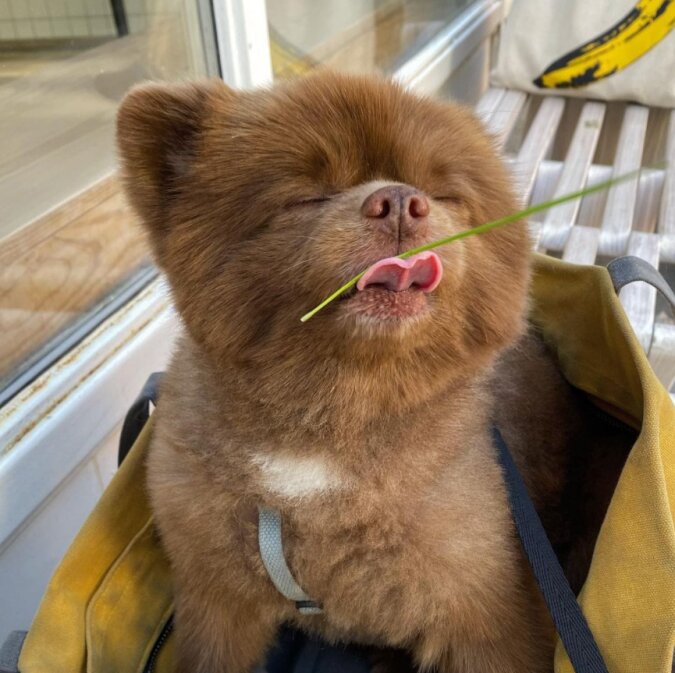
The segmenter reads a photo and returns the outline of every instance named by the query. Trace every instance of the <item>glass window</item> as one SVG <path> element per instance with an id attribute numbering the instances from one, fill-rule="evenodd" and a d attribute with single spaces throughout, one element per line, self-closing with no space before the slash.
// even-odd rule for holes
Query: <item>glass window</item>
<path id="1" fill-rule="evenodd" d="M 140 290 L 155 274 L 142 233 L 124 199 L 115 171 L 114 122 L 117 107 L 128 88 L 143 80 L 178 80 L 219 74 L 218 62 L 244 68 L 236 59 L 242 45 L 223 45 L 225 53 L 217 54 L 213 16 L 218 20 L 226 42 L 246 28 L 253 31 L 247 45 L 267 58 L 267 43 L 242 9 L 261 16 L 260 8 L 266 7 L 272 65 L 276 77 L 300 74 L 320 63 L 342 71 L 394 73 L 452 21 L 473 0 L 265 0 L 163 0 L 0 0 L 0 280 L 0 405 L 78 342 L 90 329 Z"/>
<path id="2" fill-rule="evenodd" d="M 320 63 L 345 71 L 390 74 L 394 72 L 473 1 L 471 0 L 323 0 L 319 2 L 312 0 L 267 0 L 266 4 L 268 16 L 274 76 L 281 77 L 302 73 Z"/>
<path id="3" fill-rule="evenodd" d="M 122 196 L 115 172 L 114 122 L 117 105 L 130 86 L 145 79 L 171 80 L 218 74 L 209 0 L 0 0 L 0 232 L 0 404 L 49 362 L 66 351 L 92 324 L 135 293 L 153 273 L 143 236 Z"/>

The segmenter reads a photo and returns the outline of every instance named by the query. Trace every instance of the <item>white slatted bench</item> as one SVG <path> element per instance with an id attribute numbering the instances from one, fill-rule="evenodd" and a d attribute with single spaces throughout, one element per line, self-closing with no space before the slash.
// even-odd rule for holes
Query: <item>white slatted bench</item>
<path id="1" fill-rule="evenodd" d="M 675 276 L 675 110 L 652 109 L 634 104 L 608 103 L 552 97 L 531 96 L 519 91 L 491 88 L 483 95 L 476 109 L 497 141 L 511 167 L 525 205 L 553 198 L 643 166 L 643 156 L 659 169 L 645 167 L 639 180 L 621 183 L 604 192 L 562 205 L 534 217 L 530 223 L 534 245 L 537 250 L 576 263 L 603 264 L 620 255 L 637 255 L 660 269 L 672 283 Z M 672 391 L 675 380 L 675 322 L 657 301 L 656 290 L 645 283 L 636 283 L 621 290 L 620 298 L 638 337 L 661 381 Z M 613 160 L 599 162 L 596 158 L 601 137 Z M 651 139 L 649 152 L 645 153 L 646 142 Z M 654 162 L 647 154 L 659 157 Z"/>

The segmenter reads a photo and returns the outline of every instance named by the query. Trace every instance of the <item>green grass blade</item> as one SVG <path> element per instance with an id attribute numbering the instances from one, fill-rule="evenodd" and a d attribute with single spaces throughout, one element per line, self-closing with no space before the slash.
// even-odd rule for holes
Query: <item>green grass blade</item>
<path id="1" fill-rule="evenodd" d="M 640 169 L 615 177 L 592 186 L 572 192 L 551 200 L 531 206 L 518 212 L 478 226 L 468 230 L 437 240 L 402 253 L 397 257 L 404 259 L 419 253 L 433 249 L 470 236 L 477 235 L 522 219 L 551 208 L 607 189 L 622 182 L 637 178 L 640 173 Z M 355 285 L 364 274 L 364 270 L 330 295 L 310 311 L 301 317 L 301 322 L 306 322 L 326 306 Z"/>

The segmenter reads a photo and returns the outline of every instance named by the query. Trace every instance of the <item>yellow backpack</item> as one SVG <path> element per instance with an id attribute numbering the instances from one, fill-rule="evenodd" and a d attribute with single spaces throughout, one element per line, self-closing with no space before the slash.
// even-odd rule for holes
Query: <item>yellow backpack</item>
<path id="1" fill-rule="evenodd" d="M 532 321 L 540 328 L 568 381 L 605 409 L 640 432 L 621 475 L 597 541 L 590 572 L 578 600 L 607 668 L 584 654 L 584 637 L 577 634 L 576 613 L 568 615 L 566 648 L 577 653 L 576 673 L 672 673 L 675 631 L 675 409 L 669 395 L 654 374 L 623 312 L 607 268 L 572 265 L 536 254 L 534 261 Z M 17 659 L 19 673 L 168 673 L 173 671 L 171 623 L 172 593 L 170 568 L 156 537 L 145 490 L 145 456 L 152 431 L 151 417 L 119 470 L 53 576 L 27 637 L 15 634 L 0 655 L 0 670 L 12 670 Z M 147 415 L 147 399 L 138 403 L 126 422 L 126 438 Z M 564 646 L 559 641 L 555 658 L 555 673 L 575 672 Z M 618 286 L 637 278 L 634 267 L 622 262 L 613 269 Z"/>

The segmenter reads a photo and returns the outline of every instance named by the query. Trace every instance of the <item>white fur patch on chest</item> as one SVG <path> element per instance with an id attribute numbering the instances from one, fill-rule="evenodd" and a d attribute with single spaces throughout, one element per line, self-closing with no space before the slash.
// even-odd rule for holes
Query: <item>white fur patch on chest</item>
<path id="1" fill-rule="evenodd" d="M 290 498 L 296 498 L 320 495 L 349 486 L 349 481 L 329 458 L 321 456 L 297 456 L 282 452 L 270 454 L 266 453 L 254 453 L 251 461 L 259 468 L 262 482 L 265 488 L 274 494 Z"/>

